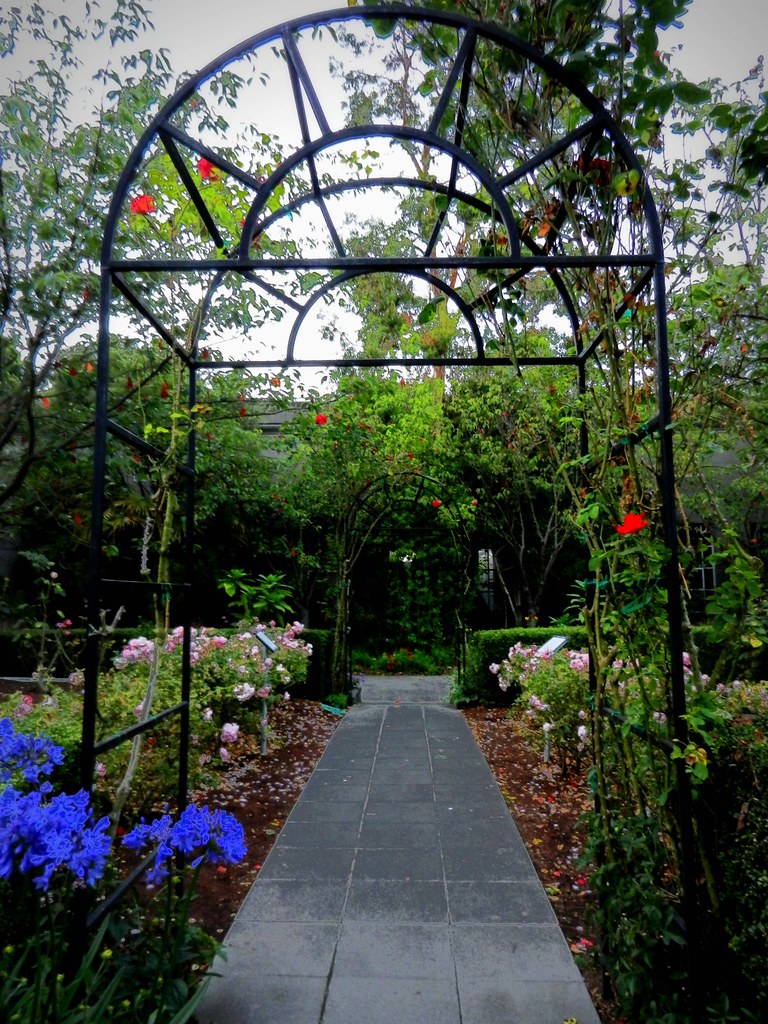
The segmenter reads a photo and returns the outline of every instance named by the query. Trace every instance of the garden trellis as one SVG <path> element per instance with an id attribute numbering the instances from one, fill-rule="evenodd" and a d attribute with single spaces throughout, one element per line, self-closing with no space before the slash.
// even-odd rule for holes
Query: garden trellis
<path id="1" fill-rule="evenodd" d="M 195 500 L 196 436 L 206 413 L 199 398 L 202 382 L 233 370 L 254 377 L 332 367 L 398 366 L 404 374 L 422 367 L 508 367 L 512 388 L 531 366 L 557 366 L 574 379 L 573 429 L 581 432 L 584 481 L 589 481 L 589 389 L 607 349 L 621 344 L 625 363 L 653 406 L 630 434 L 620 430 L 602 454 L 609 458 L 651 440 L 657 446 L 674 738 L 686 742 L 682 623 L 677 545 L 663 245 L 658 216 L 639 161 L 613 117 L 576 75 L 517 37 L 459 14 L 395 5 L 334 10 L 297 19 L 246 40 L 191 77 L 151 120 L 117 182 L 106 225 L 102 253 L 92 534 L 82 776 L 89 787 L 98 753 L 176 716 L 180 718 L 179 804 L 185 804 L 189 729 L 190 625 L 195 609 Z M 134 590 L 154 595 L 161 608 L 172 596 L 184 626 L 184 657 L 177 704 L 159 709 L 123 733 L 97 740 L 101 611 Z M 172 491 L 185 484 L 183 571 L 157 578 L 107 579 L 103 556 L 105 491 L 109 445 L 123 446 L 160 472 Z M 338 311 L 348 310 L 356 281 L 372 275 L 407 283 L 423 296 L 423 312 L 403 343 L 383 355 L 357 350 Z M 117 335 L 155 338 L 163 348 L 151 376 L 158 381 L 172 367 L 183 393 L 176 443 L 142 419 L 140 397 L 111 371 Z M 407 98 L 410 114 L 396 121 L 342 89 L 344 58 L 351 83 L 366 81 L 374 96 L 392 95 L 393 67 L 406 67 L 419 82 Z M 693 919 L 693 849 L 689 781 L 682 761 L 677 761 L 677 793 L 688 923 Z M 542 307 L 554 307 L 568 326 L 546 346 L 528 327 Z M 408 236 L 381 231 L 364 251 L 354 227 L 375 213 L 381 225 L 394 225 L 408 215 Z M 245 142 L 226 141 L 216 132 L 218 103 L 242 118 Z M 503 90 L 505 105 L 489 113 L 482 103 L 492 85 Z M 456 327 L 449 342 L 437 328 L 448 313 Z"/>

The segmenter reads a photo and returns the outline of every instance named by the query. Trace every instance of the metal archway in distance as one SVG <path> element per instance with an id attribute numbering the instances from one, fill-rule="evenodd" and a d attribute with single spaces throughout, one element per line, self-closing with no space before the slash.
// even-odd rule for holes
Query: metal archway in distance
<path id="1" fill-rule="evenodd" d="M 397 471 L 366 482 L 354 497 L 347 511 L 343 528 L 344 548 L 338 580 L 340 588 L 337 620 L 335 624 L 335 656 L 349 681 L 353 678 L 350 663 L 356 625 L 353 613 L 355 581 L 361 579 L 355 567 L 374 537 L 392 539 L 404 534 L 412 536 L 415 529 L 423 536 L 451 538 L 457 574 L 463 580 L 453 611 L 463 629 L 465 604 L 472 584 L 470 565 L 472 554 L 471 526 L 466 513 L 443 482 L 416 471 Z M 420 520 L 417 526 L 412 523 L 404 529 L 391 522 L 399 513 L 409 519 Z M 457 646 L 459 679 L 463 671 L 463 642 Z"/>
<path id="2" fill-rule="evenodd" d="M 184 610 L 184 666 L 178 703 L 118 736 L 96 742 L 99 614 L 107 587 L 133 587 L 135 580 L 106 581 L 101 554 L 108 443 L 124 444 L 155 466 L 169 462 L 169 451 L 145 438 L 136 406 L 110 373 L 112 334 L 159 337 L 164 348 L 148 378 L 172 366 L 184 382 L 188 412 L 196 409 L 199 382 L 232 368 L 251 373 L 288 368 L 398 366 L 559 366 L 572 375 L 583 393 L 618 320 L 642 301 L 655 308 L 652 331 L 635 335 L 639 365 L 653 366 L 658 414 L 645 432 L 658 436 L 662 484 L 664 539 L 671 554 L 666 569 L 673 702 L 680 737 L 684 734 L 684 695 L 662 239 L 657 215 L 638 160 L 613 118 L 573 74 L 513 35 L 455 13 L 391 5 L 337 10 L 297 19 L 244 41 L 189 79 L 146 127 L 116 186 L 103 241 L 89 609 L 90 625 L 83 738 L 83 783 L 89 785 L 97 752 L 153 726 L 161 714 L 181 716 L 179 801 L 185 800 L 190 668 L 190 600 Z M 358 280 L 380 274 L 423 297 L 426 323 L 436 310 L 449 312 L 457 324 L 450 344 L 413 332 L 381 353 L 357 347 L 342 323 L 327 316 L 348 307 Z M 187 480 L 185 578 L 137 584 L 149 591 L 193 593 L 195 433 L 189 430 L 183 455 L 171 454 L 179 479 Z M 406 116 L 395 123 L 376 107 L 376 96 L 391 93 L 404 60 L 424 87 L 406 97 Z M 552 305 L 566 318 L 568 336 L 547 344 L 526 326 L 543 305 Z M 483 118 L 485 81 L 491 71 L 503 82 L 507 108 L 496 112 L 495 126 Z M 244 117 L 240 139 L 219 133 L 216 109 L 221 100 Z M 628 176 L 630 199 L 599 182 L 604 167 Z M 681 779 L 681 826 L 690 826 L 684 772 Z M 338 68 L 345 58 L 350 92 L 341 89 Z M 689 894 L 693 834 L 685 842 Z M 367 234 L 362 227 L 375 209 L 378 229 Z M 597 292 L 611 315 L 607 322 L 594 305 Z M 410 230 L 392 237 L 404 214 Z"/>

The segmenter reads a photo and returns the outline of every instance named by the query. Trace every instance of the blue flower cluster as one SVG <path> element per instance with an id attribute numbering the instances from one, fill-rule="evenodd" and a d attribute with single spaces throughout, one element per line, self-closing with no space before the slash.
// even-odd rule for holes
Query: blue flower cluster
<path id="1" fill-rule="evenodd" d="M 16 868 L 32 875 L 35 887 L 47 892 L 54 872 L 63 867 L 87 885 L 94 885 L 103 875 L 111 844 L 108 832 L 109 820 L 106 816 L 93 825 L 88 794 L 82 790 L 73 795 L 60 794 L 44 802 L 41 792 L 22 793 L 11 786 L 0 792 L 0 878 L 9 879 Z"/>
<path id="2" fill-rule="evenodd" d="M 17 733 L 10 718 L 2 718 L 0 722 L 0 783 L 9 783 L 18 772 L 26 783 L 37 784 L 42 776 L 49 776 L 56 765 L 60 765 L 64 758 L 64 748 L 56 744 L 47 737 L 39 737 L 29 733 Z M 42 791 L 50 790 L 50 784 L 43 783 Z"/>
<path id="3" fill-rule="evenodd" d="M 8 880 L 16 870 L 31 876 L 35 886 L 47 892 L 55 872 L 60 868 L 67 870 L 83 883 L 92 886 L 103 877 L 111 846 L 108 816 L 94 823 L 87 793 L 83 789 L 74 795 L 62 794 L 50 797 L 51 783 L 43 780 L 63 759 L 64 749 L 46 738 L 17 732 L 11 719 L 0 719 L 0 878 Z M 192 859 L 193 867 L 206 860 L 212 863 L 237 864 L 247 853 L 243 827 L 230 812 L 190 804 L 174 824 L 168 813 L 148 824 L 143 821 L 124 837 L 123 842 L 127 848 L 140 849 L 149 844 L 158 846 L 155 859 L 146 880 L 156 884 L 169 874 L 167 861 L 177 853 Z M 11 782 L 20 778 L 34 788 L 26 793 Z"/>
<path id="4" fill-rule="evenodd" d="M 146 877 L 148 882 L 155 884 L 166 878 L 169 872 L 168 861 L 176 852 L 192 859 L 193 868 L 205 860 L 211 863 L 236 864 L 244 858 L 247 852 L 243 827 L 231 813 L 225 811 L 192 804 L 187 807 L 174 824 L 169 813 L 148 824 L 143 821 L 123 837 L 123 844 L 129 848 L 140 850 L 147 845 L 157 844 L 158 848 L 154 862 Z"/>
<path id="5" fill-rule="evenodd" d="M 103 875 L 111 844 L 108 833 L 109 820 L 105 817 L 93 825 L 88 794 L 83 790 L 73 795 L 63 794 L 47 799 L 52 784 L 39 780 L 51 774 L 54 766 L 62 762 L 65 750 L 47 738 L 17 732 L 8 718 L 0 720 L 0 785 L 5 785 L 0 792 L 0 878 L 9 879 L 15 870 L 32 875 L 35 886 L 46 892 L 57 868 L 65 868 L 85 884 L 94 885 Z M 25 793 L 10 782 L 20 776 L 22 781 L 39 788 Z"/>

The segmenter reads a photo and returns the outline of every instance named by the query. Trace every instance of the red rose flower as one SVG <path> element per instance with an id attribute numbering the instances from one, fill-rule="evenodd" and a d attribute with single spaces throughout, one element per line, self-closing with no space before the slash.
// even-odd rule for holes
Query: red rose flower
<path id="1" fill-rule="evenodd" d="M 200 174 L 203 179 L 213 181 L 217 181 L 221 179 L 221 176 L 218 168 L 210 161 L 207 158 L 201 157 L 198 161 L 197 167 Z"/>
<path id="2" fill-rule="evenodd" d="M 615 527 L 617 532 L 621 535 L 627 535 L 636 533 L 645 528 L 648 524 L 648 520 L 643 514 L 632 512 L 628 512 L 625 517 L 623 523 L 619 524 Z"/>
<path id="3" fill-rule="evenodd" d="M 318 413 L 315 418 L 315 423 L 320 426 L 327 424 L 328 418 L 326 414 Z"/>
<path id="4" fill-rule="evenodd" d="M 130 208 L 133 213 L 143 215 L 147 215 L 155 211 L 156 205 L 153 196 L 146 194 L 142 194 L 131 199 Z"/>
<path id="5" fill-rule="evenodd" d="M 441 500 L 436 498 L 432 502 L 432 506 L 436 508 L 441 506 L 442 505 L 442 501 Z"/>

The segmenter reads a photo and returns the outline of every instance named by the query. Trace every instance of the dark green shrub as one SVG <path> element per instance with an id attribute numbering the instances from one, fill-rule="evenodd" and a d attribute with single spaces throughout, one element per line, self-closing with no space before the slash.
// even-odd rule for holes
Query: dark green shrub
<path id="1" fill-rule="evenodd" d="M 715 737 L 707 797 L 714 858 L 719 870 L 717 881 L 720 900 L 720 918 L 716 923 L 717 936 L 726 948 L 717 949 L 724 991 L 738 992 L 745 1009 L 751 1010 L 759 1020 L 768 1019 L 768 974 L 766 970 L 766 950 L 768 946 L 768 777 L 768 685 L 761 683 L 728 688 L 728 701 L 734 717 L 719 728 Z"/>
<path id="2" fill-rule="evenodd" d="M 328 681 L 331 677 L 331 672 L 333 649 L 333 631 L 308 628 L 302 632 L 302 639 L 312 647 L 312 655 L 309 660 L 307 678 L 301 693 L 302 698 L 313 700 L 321 700 L 327 691 Z"/>
<path id="3" fill-rule="evenodd" d="M 359 649 L 352 652 L 351 661 L 353 671 L 375 674 L 442 675 L 450 672 L 455 662 L 455 651 L 438 643 L 428 650 L 422 647 L 402 647 L 375 654 Z"/>
<path id="4" fill-rule="evenodd" d="M 599 894 L 597 914 L 600 934 L 603 938 L 602 959 L 622 1013 L 629 1020 L 646 1024 L 684 1024 L 690 1020 L 686 1006 L 691 993 L 686 993 L 687 967 L 684 932 L 677 903 L 668 889 L 668 851 L 655 821 L 646 815 L 629 819 L 613 819 L 606 825 L 612 832 L 613 858 L 603 856 L 603 841 L 596 818 L 591 819 L 592 840 L 585 857 L 596 865 L 590 882 Z"/>
<path id="5" fill-rule="evenodd" d="M 331 707 L 342 709 L 342 710 L 347 708 L 349 701 L 348 695 L 344 693 L 331 693 L 324 696 L 323 703 Z"/>

